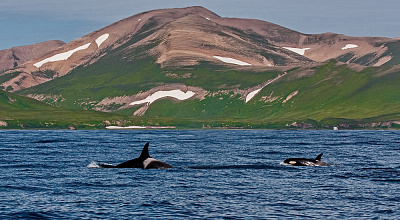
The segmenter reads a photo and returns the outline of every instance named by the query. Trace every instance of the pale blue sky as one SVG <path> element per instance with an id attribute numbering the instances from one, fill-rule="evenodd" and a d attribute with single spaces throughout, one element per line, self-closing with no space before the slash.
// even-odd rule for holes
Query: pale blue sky
<path id="1" fill-rule="evenodd" d="M 8 0 L 0 0 L 0 50 L 13 47 L 37 43 L 49 40 L 60 40 L 68 42 L 122 19 L 141 12 L 155 9 L 168 8 L 176 8 L 192 6 L 203 6 L 223 17 L 253 18 L 268 21 L 307 34 L 330 32 L 354 36 L 400 37 L 400 0 L 240 0 L 111 0 L 20 0 L 16 1 Z"/>

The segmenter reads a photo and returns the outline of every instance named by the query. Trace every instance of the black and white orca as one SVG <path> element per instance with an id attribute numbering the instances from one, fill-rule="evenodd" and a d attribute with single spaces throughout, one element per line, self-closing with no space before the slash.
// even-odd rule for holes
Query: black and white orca
<path id="1" fill-rule="evenodd" d="M 99 166 L 103 168 L 132 168 L 153 169 L 163 169 L 172 168 L 174 167 L 166 163 L 155 159 L 150 156 L 148 150 L 149 142 L 147 142 L 144 147 L 142 151 L 140 156 L 138 158 L 127 161 L 117 165 L 113 165 L 101 163 L 98 163 Z"/>
<path id="2" fill-rule="evenodd" d="M 323 153 L 320 153 L 315 159 L 297 158 L 291 158 L 284 160 L 284 163 L 287 164 L 295 166 L 330 166 L 330 165 L 321 161 L 321 156 L 322 158 Z"/>

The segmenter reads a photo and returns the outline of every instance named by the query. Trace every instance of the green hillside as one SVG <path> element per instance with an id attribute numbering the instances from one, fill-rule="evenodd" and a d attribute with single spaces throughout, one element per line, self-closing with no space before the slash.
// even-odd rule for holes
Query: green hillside
<path id="1" fill-rule="evenodd" d="M 266 119 L 293 120 L 300 120 L 311 119 L 319 121 L 324 119 L 331 118 L 364 119 L 380 116 L 399 113 L 400 103 L 400 92 L 398 92 L 396 84 L 400 79 L 398 73 L 394 72 L 390 74 L 379 76 L 379 73 L 385 71 L 385 68 L 367 68 L 359 72 L 350 69 L 345 65 L 337 65 L 335 61 L 329 63 L 316 69 L 316 73 L 311 77 L 304 77 L 295 80 L 285 79 L 269 86 L 262 90 L 259 96 L 266 96 L 272 93 L 276 96 L 282 97 L 282 99 L 272 102 L 270 107 L 266 109 L 265 104 L 261 102 L 257 102 L 255 98 L 252 102 L 253 109 L 257 109 L 257 115 L 263 115 Z M 289 96 L 289 94 L 298 90 L 298 93 L 285 103 L 281 100 Z M 252 112 L 253 110 L 246 106 L 246 112 Z"/>
<path id="2" fill-rule="evenodd" d="M 47 101 L 52 104 L 56 104 L 69 109 L 89 109 L 103 98 L 135 94 L 163 84 L 174 83 L 182 83 L 188 86 L 198 86 L 210 92 L 203 100 L 195 99 L 179 102 L 166 99 L 153 102 L 143 117 L 132 117 L 138 120 L 149 120 L 156 124 L 175 125 L 183 127 L 208 127 L 281 128 L 294 122 L 301 123 L 310 123 L 315 127 L 329 127 L 336 126 L 341 123 L 349 123 L 358 128 L 364 124 L 400 120 L 400 94 L 397 89 L 397 84 L 400 80 L 399 74 L 388 67 L 368 67 L 361 71 L 352 70 L 346 65 L 339 65 L 335 60 L 320 66 L 305 68 L 297 68 L 287 71 L 286 75 L 279 80 L 267 86 L 248 103 L 244 103 L 244 96 L 234 93 L 234 89 L 244 89 L 253 87 L 277 76 L 281 72 L 275 71 L 256 72 L 234 69 L 230 69 L 225 66 L 217 66 L 204 62 L 190 69 L 163 69 L 151 59 L 136 59 L 129 61 L 117 58 L 116 53 L 103 57 L 100 61 L 86 67 L 79 67 L 68 75 L 29 89 L 21 91 L 22 95 L 31 93 L 61 95 L 66 100 L 60 103 L 52 103 L 52 99 Z M 131 116 L 139 107 L 116 111 L 119 115 Z M 169 78 L 166 73 L 172 73 L 179 76 L 189 73 L 191 77 L 183 77 Z M 82 105 L 81 99 L 92 104 Z M 285 101 L 291 93 L 293 97 Z"/>
<path id="3" fill-rule="evenodd" d="M 110 124 L 120 122 L 129 124 L 132 123 L 139 123 L 139 121 L 135 121 L 130 118 L 112 114 L 99 112 L 80 110 L 66 110 L 46 104 L 30 98 L 20 96 L 0 90 L 0 129 L 19 129 L 23 128 L 32 129 L 69 129 L 73 127 L 80 129 L 104 128 L 109 122 Z"/>
<path id="4" fill-rule="evenodd" d="M 396 88 L 400 78 L 396 68 L 386 67 L 368 67 L 360 71 L 353 70 L 346 65 L 340 65 L 334 60 L 318 66 L 301 67 L 288 70 L 286 75 L 265 87 L 252 99 L 245 104 L 244 95 L 237 92 L 238 90 L 245 91 L 283 74 L 283 70 L 273 69 L 255 69 L 251 67 L 243 67 L 237 68 L 231 65 L 218 65 L 203 61 L 197 65 L 180 68 L 162 68 L 153 57 L 148 55 L 149 50 L 157 46 L 158 42 L 152 42 L 146 45 L 132 46 L 156 30 L 150 30 L 133 36 L 129 41 L 115 49 L 108 48 L 104 56 L 94 63 L 77 67 L 71 73 L 48 82 L 17 92 L 22 95 L 35 94 L 48 96 L 43 102 L 66 109 L 70 109 L 68 114 L 75 114 L 74 110 L 91 110 L 104 98 L 131 96 L 162 85 L 181 84 L 202 88 L 208 92 L 203 99 L 192 99 L 181 102 L 164 99 L 153 102 L 142 117 L 131 117 L 140 106 L 119 110 L 120 105 L 111 105 L 107 108 L 122 117 L 145 124 L 168 125 L 190 128 L 213 127 L 276 128 L 307 126 L 317 128 L 327 128 L 340 125 L 357 128 L 368 127 L 367 123 L 377 123 L 400 120 L 400 94 Z M 99 118 L 116 117 L 112 114 L 84 111 L 78 114 L 91 114 L 86 118 L 97 118 L 97 121 L 106 120 Z M 31 115 L 36 120 L 43 121 L 46 119 Z M 390 127 L 397 127 L 396 123 L 390 123 Z M 51 97 L 63 97 L 55 99 Z"/>
<path id="5" fill-rule="evenodd" d="M 229 120 L 244 123 L 248 122 L 257 126 L 261 124 L 283 124 L 293 122 L 311 122 L 320 126 L 326 125 L 335 126 L 341 123 L 347 123 L 360 128 L 366 124 L 400 120 L 400 93 L 397 86 L 400 79 L 399 73 L 395 71 L 381 76 L 380 73 L 388 70 L 388 68 L 367 68 L 362 71 L 358 72 L 349 68 L 345 65 L 339 65 L 334 61 L 320 67 L 314 68 L 314 74 L 298 78 L 304 70 L 294 70 L 290 72 L 278 82 L 266 86 L 260 93 L 247 103 L 232 94 L 222 94 L 199 101 L 195 100 L 177 103 L 167 100 L 159 101 L 151 105 L 146 113 L 147 117 L 166 117 L 208 119 L 213 118 L 217 120 L 225 119 L 226 124 Z M 292 98 L 284 102 L 290 94 L 295 94 Z M 394 128 L 398 124 L 393 124 Z"/>
<path id="6" fill-rule="evenodd" d="M 21 95 L 34 94 L 60 95 L 66 100 L 57 104 L 55 100 L 49 99 L 44 101 L 50 104 L 72 109 L 91 109 L 97 103 L 106 97 L 111 97 L 137 94 L 138 92 L 147 90 L 162 85 L 177 83 L 193 86 L 200 87 L 208 91 L 228 90 L 234 88 L 243 89 L 255 86 L 277 76 L 280 72 L 272 70 L 268 71 L 240 70 L 223 65 L 216 65 L 205 61 L 196 66 L 177 69 L 163 69 L 156 63 L 156 59 L 147 55 L 147 51 L 155 46 L 156 43 L 132 48 L 129 46 L 140 40 L 145 36 L 139 35 L 133 37 L 131 40 L 114 50 L 110 51 L 98 61 L 90 65 L 78 67 L 68 74 L 64 76 L 31 88 L 16 92 Z M 186 74 L 190 74 L 190 77 L 182 77 Z M 177 77 L 171 77 L 172 74 Z"/>

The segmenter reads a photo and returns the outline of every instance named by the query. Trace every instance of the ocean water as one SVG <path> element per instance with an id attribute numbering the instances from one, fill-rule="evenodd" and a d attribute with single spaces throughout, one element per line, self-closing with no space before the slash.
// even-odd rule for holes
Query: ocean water
<path id="1" fill-rule="evenodd" d="M 338 219 L 348 218 L 363 219 L 398 219 L 400 215 L 400 131 L 280 131 L 258 130 L 186 130 L 66 131 L 0 131 L 0 219 L 273 219 L 315 219 L 319 218 Z M 152 157 L 171 164 L 175 168 L 163 170 L 124 169 L 95 169 L 86 167 L 93 161 L 115 164 L 138 157 L 146 141 L 150 142 L 149 152 Z M 290 157 L 314 158 L 320 153 L 324 153 L 322 160 L 332 165 L 328 167 L 296 167 L 281 164 L 283 160 Z"/>

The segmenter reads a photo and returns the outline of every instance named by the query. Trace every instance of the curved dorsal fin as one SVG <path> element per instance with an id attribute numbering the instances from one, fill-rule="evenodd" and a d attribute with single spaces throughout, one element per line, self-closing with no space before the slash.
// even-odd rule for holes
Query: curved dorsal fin
<path id="1" fill-rule="evenodd" d="M 144 159 L 146 159 L 150 157 L 148 149 L 149 143 L 148 141 L 143 148 L 143 149 L 140 156 L 139 157 L 139 158 Z"/>
<path id="2" fill-rule="evenodd" d="M 321 158 L 323 154 L 324 153 L 319 154 L 315 159 L 316 160 L 321 160 Z"/>

